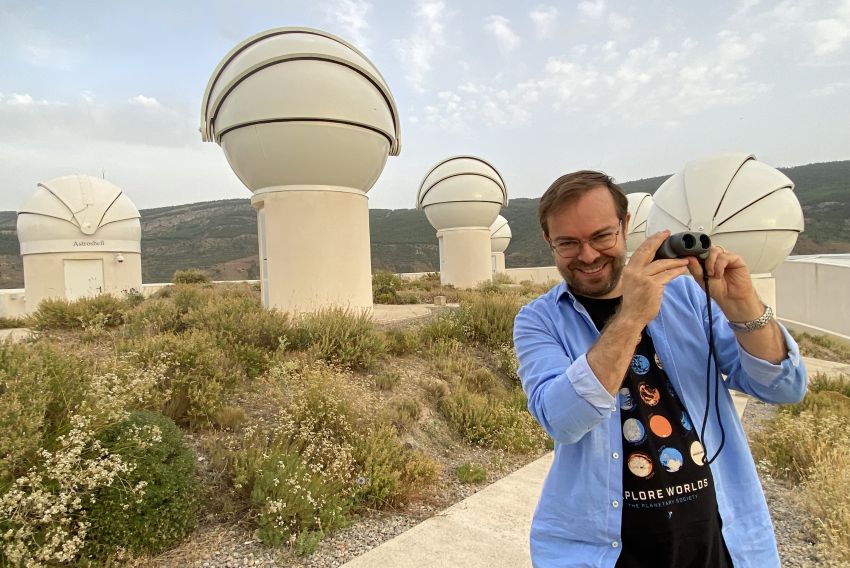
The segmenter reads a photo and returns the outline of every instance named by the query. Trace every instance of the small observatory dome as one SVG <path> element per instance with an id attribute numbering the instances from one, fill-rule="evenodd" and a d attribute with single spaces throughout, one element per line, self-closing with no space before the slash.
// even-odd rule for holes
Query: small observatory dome
<path id="1" fill-rule="evenodd" d="M 651 194 L 642 192 L 627 194 L 628 204 L 628 211 L 630 215 L 629 229 L 626 238 L 627 252 L 632 253 L 646 239 L 647 217 L 654 201 Z"/>
<path id="2" fill-rule="evenodd" d="M 752 154 L 729 154 L 709 157 L 688 162 L 683 171 L 671 176 L 655 193 L 653 206 L 647 219 L 647 233 L 652 233 L 666 228 L 674 232 L 689 230 L 703 232 L 711 236 L 713 243 L 741 255 L 747 263 L 751 273 L 770 273 L 783 261 L 793 248 L 799 234 L 803 229 L 803 214 L 799 202 L 793 192 L 794 184 L 790 179 L 776 169 L 756 160 Z"/>
<path id="3" fill-rule="evenodd" d="M 498 215 L 502 207 L 508 204 L 506 185 L 497 170 L 483 159 L 471 156 L 457 156 L 442 161 L 432 168 L 421 182 L 417 197 L 417 209 L 423 209 L 431 225 L 438 230 L 462 227 L 490 227 Z"/>
<path id="4" fill-rule="evenodd" d="M 260 33 L 240 43 L 224 57 L 211 76 L 204 95 L 201 113 L 201 131 L 204 141 L 214 141 L 221 146 L 234 172 L 251 191 L 276 186 L 316 185 L 337 186 L 368 191 L 379 177 L 388 155 L 398 155 L 400 150 L 399 118 L 395 102 L 386 81 L 364 54 L 346 41 L 322 31 L 304 28 L 277 28 Z"/>
<path id="5" fill-rule="evenodd" d="M 80 175 L 71 175 L 57 178 L 37 185 L 38 189 L 20 208 L 17 221 L 17 233 L 20 243 L 22 255 L 41 253 L 90 252 L 140 252 L 141 229 L 139 211 L 119 187 L 103 179 Z"/>
<path id="6" fill-rule="evenodd" d="M 24 271 L 26 310 L 31 313 L 43 299 L 62 298 L 71 301 L 104 293 L 119 295 L 140 291 L 142 286 L 140 213 L 119 187 L 102 179 L 83 175 L 71 175 L 38 184 L 36 192 L 20 207 L 17 220 L 17 234 L 19 238 Z"/>
<path id="7" fill-rule="evenodd" d="M 510 227 L 507 221 L 503 216 L 499 215 L 490 227 L 491 243 L 491 249 L 493 253 L 503 253 L 509 245 L 512 235 Z"/>

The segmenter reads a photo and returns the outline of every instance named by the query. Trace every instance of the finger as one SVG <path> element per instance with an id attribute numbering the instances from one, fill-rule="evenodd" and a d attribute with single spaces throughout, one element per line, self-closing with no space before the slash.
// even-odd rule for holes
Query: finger
<path id="1" fill-rule="evenodd" d="M 697 257 L 689 256 L 687 259 L 687 267 L 693 277 L 698 283 L 702 284 L 703 276 L 703 268 Z"/>
<path id="2" fill-rule="evenodd" d="M 706 270 L 709 277 L 715 277 L 715 272 L 717 260 L 723 255 L 727 253 L 726 249 L 719 245 L 715 245 L 710 248 L 708 256 L 705 261 Z"/>
<path id="3" fill-rule="evenodd" d="M 666 270 L 675 269 L 688 266 L 688 262 L 687 258 L 678 258 L 674 259 L 661 259 L 653 261 L 646 267 L 646 273 L 650 275 L 656 274 Z"/>
<path id="4" fill-rule="evenodd" d="M 657 284 L 663 286 L 678 277 L 683 275 L 688 274 L 688 268 L 685 266 L 663 271 L 651 277 L 652 280 Z"/>
<path id="5" fill-rule="evenodd" d="M 647 265 L 652 262 L 658 249 L 666 238 L 670 235 L 670 230 L 664 230 L 647 237 L 645 241 L 639 245 L 632 255 L 629 262 L 633 262 L 637 265 Z"/>

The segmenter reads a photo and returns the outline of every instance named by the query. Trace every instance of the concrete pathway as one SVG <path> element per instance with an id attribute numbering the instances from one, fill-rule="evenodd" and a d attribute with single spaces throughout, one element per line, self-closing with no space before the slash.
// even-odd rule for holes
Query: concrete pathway
<path id="1" fill-rule="evenodd" d="M 528 537 L 531 519 L 546 474 L 554 455 L 550 453 L 535 461 L 361 556 L 343 565 L 344 568 L 530 568 Z M 819 371 L 831 374 L 843 373 L 850 378 L 850 366 L 809 358 L 804 358 L 810 377 Z M 733 397 L 739 416 L 743 414 L 748 397 L 735 392 Z"/>

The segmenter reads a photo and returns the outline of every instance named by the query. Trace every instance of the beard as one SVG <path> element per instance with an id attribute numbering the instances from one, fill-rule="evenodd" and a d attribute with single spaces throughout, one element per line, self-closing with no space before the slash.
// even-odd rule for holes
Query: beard
<path id="1" fill-rule="evenodd" d="M 564 267 L 558 265 L 558 270 L 574 294 L 592 298 L 596 298 L 605 296 L 612 292 L 618 285 L 625 265 L 625 255 L 620 256 L 602 256 L 591 264 L 586 264 L 578 260 L 574 260 Z M 580 269 L 590 269 L 597 268 L 606 262 L 610 264 L 611 270 L 608 278 L 591 284 L 582 282 L 572 276 Z"/>

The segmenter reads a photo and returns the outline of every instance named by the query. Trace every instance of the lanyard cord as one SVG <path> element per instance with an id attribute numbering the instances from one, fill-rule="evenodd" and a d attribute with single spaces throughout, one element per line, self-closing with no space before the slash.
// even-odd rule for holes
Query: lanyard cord
<path id="1" fill-rule="evenodd" d="M 703 258 L 699 260 L 703 270 L 703 280 L 706 297 L 709 328 L 709 334 L 708 338 L 709 346 L 706 374 L 706 404 L 700 436 L 700 440 L 703 444 L 705 453 L 703 457 L 705 465 L 710 465 L 718 456 L 725 442 L 725 431 L 720 417 L 719 394 L 721 380 L 714 339 L 712 305 L 709 289 L 709 281 Z M 714 378 L 715 390 L 714 394 L 715 412 L 721 435 L 720 443 L 715 453 L 710 459 L 706 459 L 707 453 L 705 446 L 705 432 L 709 416 L 711 403 L 711 366 L 714 362 Z"/>

